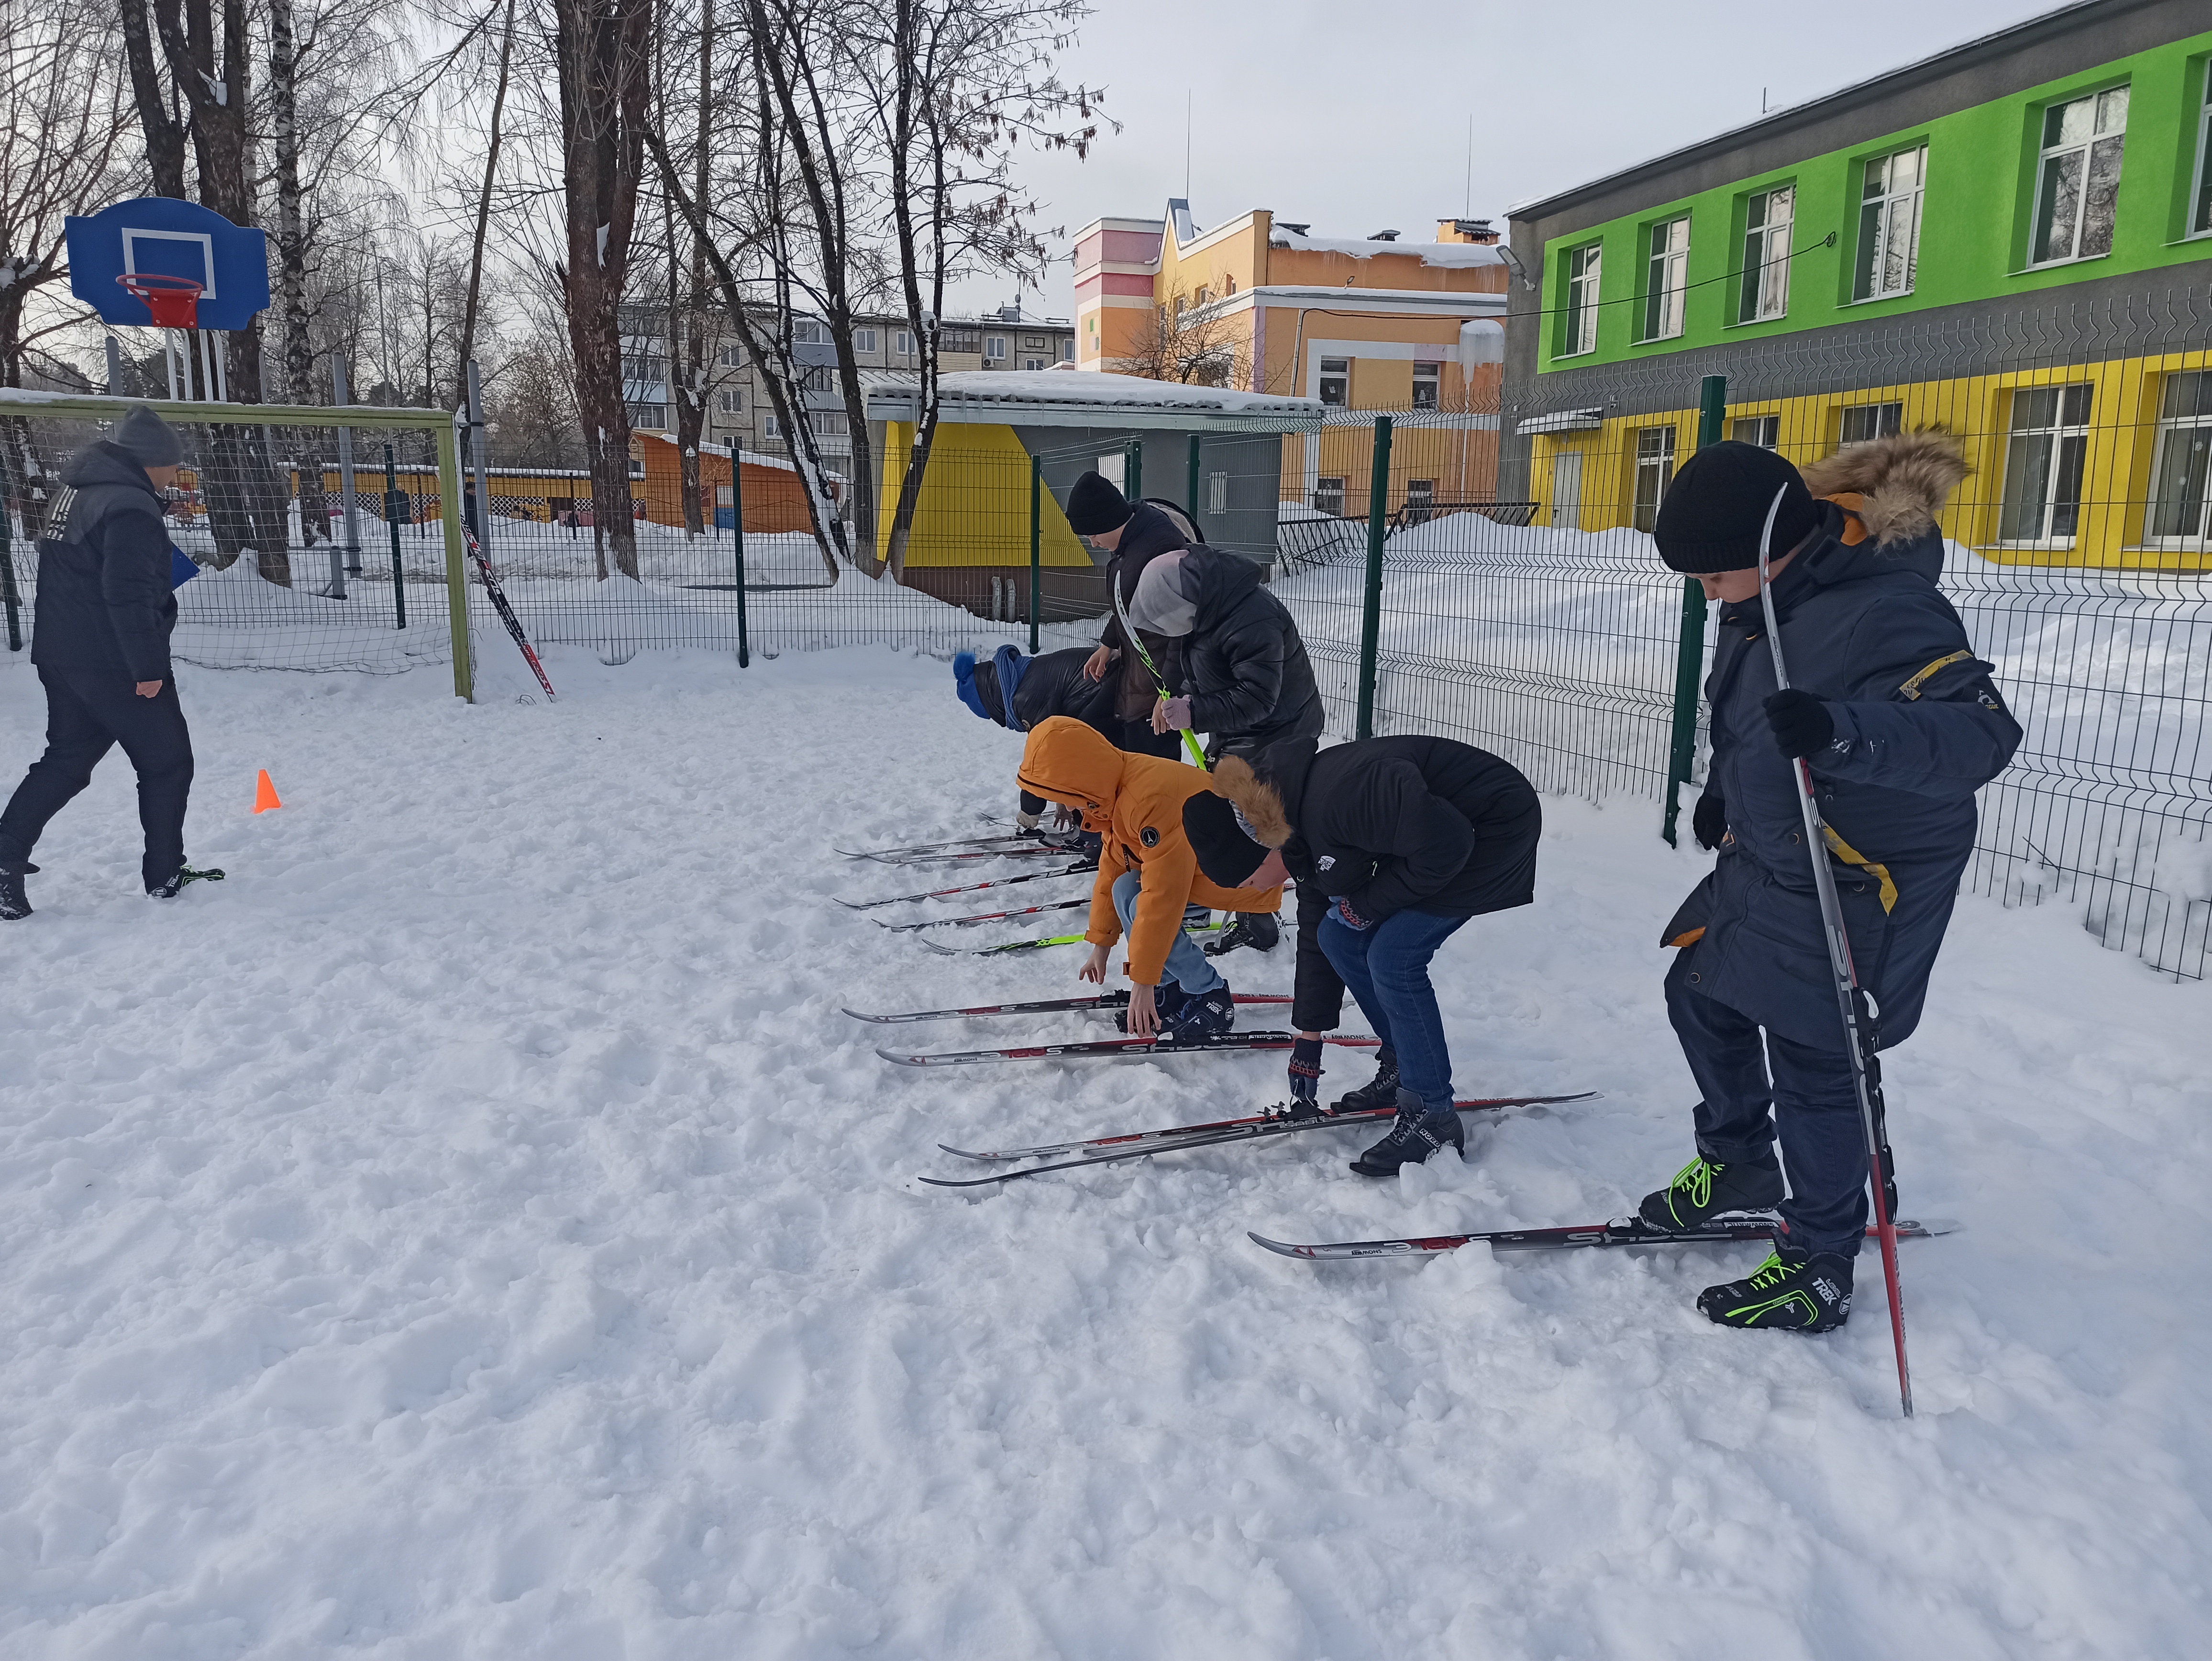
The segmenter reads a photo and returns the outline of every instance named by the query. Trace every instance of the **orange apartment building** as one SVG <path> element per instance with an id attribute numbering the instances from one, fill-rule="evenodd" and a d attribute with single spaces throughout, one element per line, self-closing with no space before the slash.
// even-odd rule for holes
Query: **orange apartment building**
<path id="1" fill-rule="evenodd" d="M 1143 374 L 1154 339 L 1179 319 L 1207 326 L 1244 390 L 1316 399 L 1332 407 L 1328 429 L 1286 444 L 1284 496 L 1338 512 L 1346 494 L 1364 495 L 1364 431 L 1376 411 L 1395 416 L 1394 470 L 1405 490 L 1421 485 L 1435 501 L 1486 501 L 1494 496 L 1509 262 L 1487 221 L 1439 220 L 1433 242 L 1402 242 L 1395 230 L 1358 240 L 1316 237 L 1310 228 L 1257 209 L 1206 231 L 1194 225 L 1186 200 L 1170 199 L 1164 219 L 1099 218 L 1078 233 L 1074 252 L 1076 369 Z"/>

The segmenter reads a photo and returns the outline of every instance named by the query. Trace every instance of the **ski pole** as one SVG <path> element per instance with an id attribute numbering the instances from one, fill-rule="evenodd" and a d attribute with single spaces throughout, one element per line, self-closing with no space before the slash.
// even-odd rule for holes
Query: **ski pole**
<path id="1" fill-rule="evenodd" d="M 1868 1150 L 1875 1226 L 1890 1309 L 1903 1415 L 1909 1420 L 1913 1415 L 1897 1256 L 1896 1193 L 1893 1158 L 1887 1142 L 1878 1059 L 1872 1048 L 1877 1013 L 1857 980 L 1827 849 L 1827 830 L 1818 807 L 1808 759 L 1799 756 L 1792 760 L 1829 958 L 1851 1064 L 1855 1092 Z M 1759 565 L 1761 604 L 1779 690 L 1789 690 L 1790 683 L 1771 590 L 1770 563 L 1771 537 L 1787 487 L 1775 494 L 1762 530 Z"/>
<path id="2" fill-rule="evenodd" d="M 1127 611 L 1118 582 L 1113 594 L 1117 616 L 1122 625 L 1125 635 L 1153 680 L 1158 697 L 1166 698 L 1164 681 L 1148 650 L 1142 643 Z M 1201 770 L 1209 770 L 1194 733 L 1186 728 L 1182 733 L 1183 743 L 1193 764 Z"/>

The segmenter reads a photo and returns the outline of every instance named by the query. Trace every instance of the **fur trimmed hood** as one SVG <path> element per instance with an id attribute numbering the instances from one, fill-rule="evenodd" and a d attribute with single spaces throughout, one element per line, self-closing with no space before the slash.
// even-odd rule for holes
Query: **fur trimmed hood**
<path id="1" fill-rule="evenodd" d="M 1290 842 L 1292 833 L 1279 793 L 1274 785 L 1260 776 L 1245 759 L 1234 754 L 1220 757 L 1209 777 L 1212 792 L 1229 800 L 1243 815 L 1261 845 L 1278 849 Z"/>
<path id="2" fill-rule="evenodd" d="M 1855 516 L 1881 548 L 1929 534 L 1954 489 L 1971 472 L 1956 441 L 1943 432 L 1918 429 L 1854 445 L 1802 468 L 1803 481 L 1813 496 L 1835 501 Z M 1845 532 L 1845 545 L 1863 539 Z"/>

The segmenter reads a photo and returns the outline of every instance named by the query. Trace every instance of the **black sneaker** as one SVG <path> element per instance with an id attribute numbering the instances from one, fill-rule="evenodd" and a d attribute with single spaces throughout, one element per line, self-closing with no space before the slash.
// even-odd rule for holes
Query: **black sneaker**
<path id="1" fill-rule="evenodd" d="M 40 870 L 34 864 L 25 863 L 10 867 L 0 867 L 0 920 L 9 921 L 18 920 L 33 914 L 27 898 L 25 877 Z"/>
<path id="2" fill-rule="evenodd" d="M 1174 1011 L 1163 1010 L 1159 1041 L 1164 1043 L 1179 1043 L 1222 1035 L 1232 1030 L 1235 1019 L 1235 1007 L 1230 989 L 1225 984 L 1197 996 L 1178 992 Z"/>
<path id="3" fill-rule="evenodd" d="M 1377 1051 L 1378 1073 L 1370 1083 L 1348 1092 L 1332 1104 L 1332 1112 L 1343 1113 L 1395 1107 L 1400 1092 L 1399 1075 L 1395 1053 L 1386 1047 Z"/>
<path id="4" fill-rule="evenodd" d="M 1271 951 L 1279 942 L 1280 930 L 1276 915 L 1268 913 L 1236 913 L 1231 926 L 1221 937 L 1201 948 L 1208 957 L 1218 957 L 1244 946 L 1263 952 Z"/>
<path id="5" fill-rule="evenodd" d="M 1764 1165 L 1716 1163 L 1698 1157 L 1678 1172 L 1667 1188 L 1646 1196 L 1638 1212 L 1643 1222 L 1658 1230 L 1676 1231 L 1698 1228 L 1717 1217 L 1770 1211 L 1784 1198 L 1785 1188 L 1780 1165 L 1771 1159 Z"/>
<path id="6" fill-rule="evenodd" d="M 166 899 L 173 897 L 185 886 L 193 882 L 201 880 L 217 881 L 224 880 L 226 873 L 219 868 L 199 870 L 187 865 L 183 867 L 163 884 L 148 888 L 149 897 Z"/>
<path id="7" fill-rule="evenodd" d="M 1372 1177 L 1393 1177 L 1405 1163 L 1422 1164 L 1447 1145 L 1464 1153 L 1464 1133 L 1457 1111 L 1449 1106 L 1432 1110 L 1409 1090 L 1398 1091 L 1398 1113 L 1383 1140 L 1364 1151 L 1350 1166 L 1355 1173 Z"/>
<path id="8" fill-rule="evenodd" d="M 1707 1288 L 1697 1299 L 1698 1309 L 1717 1324 L 1739 1329 L 1781 1329 L 1815 1333 L 1829 1331 L 1844 1325 L 1850 1311 L 1854 1260 L 1838 1254 L 1807 1252 L 1781 1245 L 1747 1278 Z"/>

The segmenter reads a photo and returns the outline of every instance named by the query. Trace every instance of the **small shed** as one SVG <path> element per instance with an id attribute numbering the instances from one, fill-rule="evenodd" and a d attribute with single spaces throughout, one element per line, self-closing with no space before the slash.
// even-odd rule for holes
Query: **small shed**
<path id="1" fill-rule="evenodd" d="M 1105 562 L 1072 532 L 1060 505 L 1079 475 L 1095 469 L 1139 495 L 1172 501 L 1192 515 L 1206 543 L 1267 563 L 1273 560 L 1283 466 L 1282 435 L 1318 430 L 1325 411 L 1318 401 L 1071 369 L 959 372 L 941 377 L 939 424 L 904 561 L 906 585 L 988 617 L 1024 616 L 1030 552 L 1030 482 L 1033 465 L 1042 477 L 1037 531 L 1046 615 L 1060 618 L 1101 615 L 1110 603 L 1100 577 Z M 866 408 L 881 465 L 878 545 L 884 554 L 919 414 L 919 387 L 912 377 L 874 377 Z"/>
<path id="2" fill-rule="evenodd" d="M 739 462 L 744 527 L 749 532 L 808 532 L 811 528 L 803 486 L 794 466 L 787 459 L 744 451 Z M 680 451 L 673 435 L 642 430 L 635 434 L 634 452 L 642 463 L 643 478 L 633 485 L 634 498 L 644 505 L 646 519 L 655 524 L 684 526 Z M 698 446 L 702 504 L 712 503 L 709 521 L 716 529 L 733 529 L 731 447 L 702 441 Z M 831 474 L 829 484 L 834 496 L 842 483 Z"/>

